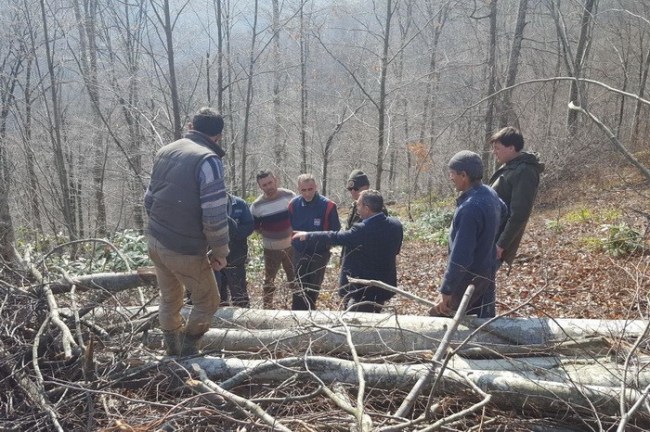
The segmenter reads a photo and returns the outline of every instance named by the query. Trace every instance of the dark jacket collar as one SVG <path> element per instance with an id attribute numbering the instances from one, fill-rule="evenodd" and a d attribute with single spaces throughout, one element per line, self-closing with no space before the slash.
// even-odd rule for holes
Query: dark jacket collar
<path id="1" fill-rule="evenodd" d="M 185 135 L 184 138 L 189 139 L 197 143 L 205 146 L 209 148 L 216 153 L 219 158 L 221 158 L 225 155 L 225 151 L 217 144 L 213 141 L 205 134 L 201 132 L 193 130 L 189 130 Z"/>

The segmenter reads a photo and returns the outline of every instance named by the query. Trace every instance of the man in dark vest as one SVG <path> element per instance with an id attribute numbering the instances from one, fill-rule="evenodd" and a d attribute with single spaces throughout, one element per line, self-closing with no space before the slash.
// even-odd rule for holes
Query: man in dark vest
<path id="1" fill-rule="evenodd" d="M 224 125 L 223 117 L 210 108 L 202 108 L 194 116 L 187 133 L 183 138 L 161 148 L 156 154 L 149 187 L 145 195 L 145 206 L 149 219 L 147 230 L 149 255 L 154 263 L 160 292 L 159 321 L 164 337 L 167 353 L 171 355 L 189 355 L 198 354 L 198 341 L 208 329 L 220 302 L 214 271 L 223 269 L 227 263 L 229 235 L 224 169 L 221 159 L 225 153 L 219 145 Z M 185 324 L 180 314 L 184 300 L 184 290 L 188 290 L 193 306 L 192 311 Z"/>

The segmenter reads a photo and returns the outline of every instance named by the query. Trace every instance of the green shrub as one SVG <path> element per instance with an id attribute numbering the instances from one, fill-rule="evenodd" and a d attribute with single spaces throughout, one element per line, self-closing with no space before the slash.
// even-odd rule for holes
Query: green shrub
<path id="1" fill-rule="evenodd" d="M 575 210 L 571 211 L 564 216 L 563 218 L 566 222 L 571 223 L 582 223 L 592 221 L 594 216 L 593 213 L 590 209 L 586 208 L 582 208 Z"/>
<path id="2" fill-rule="evenodd" d="M 557 234 L 561 233 L 564 229 L 564 225 L 561 220 L 557 219 L 550 220 L 550 219 L 545 221 L 546 228 L 550 230 L 555 232 Z"/>
<path id="3" fill-rule="evenodd" d="M 436 244 L 444 246 L 448 244 L 449 229 L 453 218 L 453 211 L 441 208 L 424 213 L 416 221 L 405 224 L 406 237 L 410 239 L 416 239 L 420 240 L 431 241 Z"/>
<path id="4" fill-rule="evenodd" d="M 638 231 L 624 223 L 618 224 L 606 224 L 602 225 L 601 230 L 606 233 L 606 239 L 604 239 L 604 249 L 611 255 L 616 257 L 625 256 L 645 250 L 646 247 L 643 242 L 643 236 Z"/>

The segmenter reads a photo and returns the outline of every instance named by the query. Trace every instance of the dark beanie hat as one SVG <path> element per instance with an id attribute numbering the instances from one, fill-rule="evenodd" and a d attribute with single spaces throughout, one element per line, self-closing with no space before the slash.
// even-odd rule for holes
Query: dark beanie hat
<path id="1" fill-rule="evenodd" d="M 364 186 L 369 186 L 370 184 L 369 180 L 367 176 L 363 171 L 359 170 L 353 170 L 350 175 L 347 182 L 347 187 L 350 188 L 354 187 L 358 189 Z"/>
<path id="2" fill-rule="evenodd" d="M 450 160 L 448 164 L 448 167 L 458 172 L 464 171 L 471 180 L 478 180 L 483 178 L 483 165 L 480 156 L 476 153 L 467 150 L 463 150 L 455 154 Z"/>
<path id="3" fill-rule="evenodd" d="M 209 136 L 214 136 L 218 135 L 223 131 L 224 123 L 222 116 L 210 108 L 201 108 L 194 116 L 192 120 L 192 128 L 197 131 Z"/>

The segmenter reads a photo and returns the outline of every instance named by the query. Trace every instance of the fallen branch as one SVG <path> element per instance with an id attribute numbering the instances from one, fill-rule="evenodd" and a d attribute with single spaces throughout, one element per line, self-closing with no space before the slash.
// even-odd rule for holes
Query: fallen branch
<path id="1" fill-rule="evenodd" d="M 206 393 L 214 393 L 250 413 L 254 415 L 275 430 L 283 432 L 291 432 L 291 430 L 278 421 L 258 405 L 244 398 L 234 394 L 224 389 L 209 379 L 206 373 L 201 367 L 194 363 L 191 369 L 199 375 L 200 381 L 190 379 L 187 382 L 190 387 L 196 390 Z"/>
<path id="2" fill-rule="evenodd" d="M 380 281 L 376 280 L 371 280 L 355 278 L 348 277 L 349 283 L 353 284 L 357 284 L 378 287 L 394 293 L 398 294 L 425 306 L 431 307 L 436 305 L 436 303 L 420 297 L 416 295 Z"/>
<path id="3" fill-rule="evenodd" d="M 563 381 L 548 380 L 553 377 L 539 373 L 538 369 L 527 372 L 471 369 L 459 376 L 459 370 L 450 368 L 442 373 L 442 389 L 435 394 L 464 394 L 467 388 L 466 379 L 469 379 L 487 393 L 491 394 L 494 402 L 506 408 L 533 408 L 554 413 L 558 412 L 558 404 L 564 404 L 570 410 L 591 414 L 590 403 L 598 408 L 602 415 L 618 416 L 620 389 L 619 385 L 606 386 L 581 384 L 579 379 L 566 374 Z M 268 368 L 262 373 L 249 375 L 249 382 L 272 384 L 294 377 L 307 381 L 314 373 L 325 383 L 339 382 L 358 385 L 357 376 L 354 372 L 354 362 L 335 358 L 312 356 L 288 358 L 277 362 L 276 368 Z M 397 389 L 410 390 L 421 376 L 429 372 L 431 365 L 410 364 L 409 365 L 365 363 L 361 364 L 366 385 L 372 388 L 392 390 Z M 254 370 L 259 364 L 267 364 L 270 360 L 243 360 L 235 358 L 223 358 L 206 357 L 187 360 L 187 367 L 196 362 L 212 380 L 220 380 L 231 377 L 241 372 Z M 642 392 L 627 387 L 624 392 L 625 400 L 632 405 L 641 398 Z M 638 376 L 638 386 L 650 386 L 650 375 Z M 614 374 L 607 365 L 602 367 L 600 375 Z"/>
<path id="4" fill-rule="evenodd" d="M 462 317 L 464 317 L 466 312 L 467 306 L 474 291 L 475 287 L 472 283 L 467 288 L 463 296 L 450 326 L 437 348 L 435 353 L 431 362 L 432 366 L 428 373 L 421 377 L 409 393 L 395 413 L 395 417 L 405 417 L 410 411 L 415 400 L 420 394 L 426 382 L 428 382 L 436 371 L 436 368 L 446 353 L 452 336 L 456 330 Z"/>

